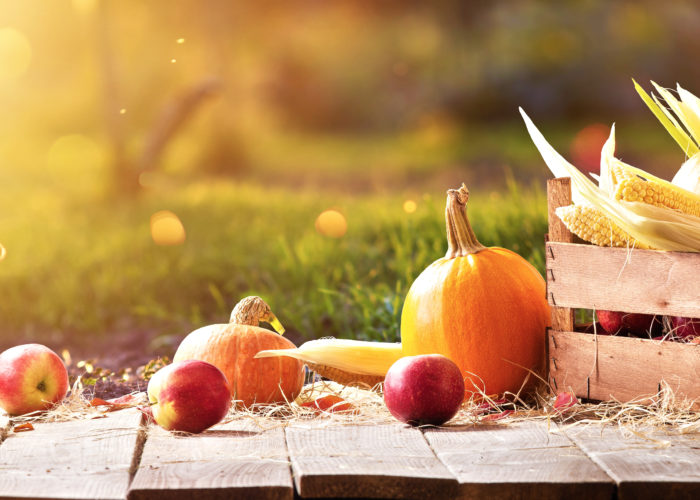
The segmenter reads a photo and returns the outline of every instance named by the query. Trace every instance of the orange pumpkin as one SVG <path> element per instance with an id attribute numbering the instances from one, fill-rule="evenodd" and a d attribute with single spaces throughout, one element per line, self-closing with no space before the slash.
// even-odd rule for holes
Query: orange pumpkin
<path id="1" fill-rule="evenodd" d="M 230 324 L 216 324 L 203 327 L 189 334 L 181 343 L 174 356 L 174 361 L 193 359 L 209 362 L 219 368 L 225 375 L 232 389 L 233 398 L 246 407 L 256 404 L 268 404 L 292 401 L 298 396 L 303 386 L 305 372 L 303 363 L 297 359 L 285 357 L 254 359 L 255 354 L 263 350 L 296 348 L 293 343 L 281 335 L 284 329 L 265 302 L 258 297 L 247 297 L 239 302 L 232 312 Z M 280 334 L 258 327 L 259 321 L 269 322 Z"/>
<path id="2" fill-rule="evenodd" d="M 545 328 L 549 324 L 550 310 L 546 300 L 545 283 L 538 271 L 524 259 L 510 250 L 495 247 L 487 248 L 479 243 L 467 219 L 466 208 L 469 193 L 464 183 L 460 189 L 447 191 L 446 222 L 449 249 L 445 257 L 434 262 L 422 272 L 412 285 L 407 295 L 401 316 L 401 336 L 404 355 L 439 353 L 453 360 L 464 373 L 468 393 L 482 391 L 488 394 L 519 391 L 530 370 L 540 373 L 543 369 Z"/>

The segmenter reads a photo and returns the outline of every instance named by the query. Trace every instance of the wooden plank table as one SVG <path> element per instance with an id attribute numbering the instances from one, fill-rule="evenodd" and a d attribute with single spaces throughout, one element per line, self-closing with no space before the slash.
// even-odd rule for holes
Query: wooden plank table
<path id="1" fill-rule="evenodd" d="M 0 498 L 51 499 L 56 498 L 202 498 L 282 499 L 303 498 L 393 498 L 619 499 L 700 498 L 700 435 L 664 435 L 657 430 L 634 435 L 612 426 L 560 427 L 546 421 L 417 429 L 400 424 L 345 425 L 318 418 L 286 425 L 282 420 L 261 423 L 251 419 L 221 424 L 197 436 L 176 435 L 143 423 L 137 410 L 124 410 L 91 420 L 36 424 L 33 431 L 15 433 L 10 420 L 0 415 Z"/>

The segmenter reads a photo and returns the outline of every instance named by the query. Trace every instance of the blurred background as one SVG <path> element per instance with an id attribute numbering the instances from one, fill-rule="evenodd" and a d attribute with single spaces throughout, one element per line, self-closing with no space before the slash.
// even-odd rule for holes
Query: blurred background
<path id="1" fill-rule="evenodd" d="M 471 189 L 470 218 L 483 243 L 511 248 L 543 270 L 542 242 L 546 227 L 545 179 L 550 176 L 528 136 L 516 109 L 521 105 L 560 152 L 582 168 L 595 170 L 611 123 L 617 122 L 619 158 L 669 179 L 685 158 L 634 92 L 631 77 L 650 90 L 649 79 L 671 88 L 678 82 L 694 93 L 700 92 L 700 66 L 693 63 L 699 51 L 700 12 L 693 1 L 478 1 L 260 0 L 256 1 L 0 0 L 0 244 L 0 348 L 31 340 L 57 347 L 169 351 L 189 330 L 226 319 L 237 299 L 255 293 L 267 299 L 296 342 L 321 336 L 397 340 L 402 298 L 419 272 L 444 253 L 444 192 L 464 181 Z"/>

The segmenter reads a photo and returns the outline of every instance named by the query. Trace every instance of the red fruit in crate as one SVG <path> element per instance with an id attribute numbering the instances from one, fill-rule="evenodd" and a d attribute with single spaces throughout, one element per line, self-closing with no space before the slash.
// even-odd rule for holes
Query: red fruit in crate
<path id="1" fill-rule="evenodd" d="M 622 322 L 622 318 L 625 313 L 613 311 L 598 310 L 597 313 L 598 321 L 603 329 L 605 333 L 613 335 L 617 334 L 623 327 Z"/>
<path id="2" fill-rule="evenodd" d="M 599 322 L 604 330 L 609 334 L 614 335 L 618 333 L 622 330 L 626 330 L 635 335 L 647 337 L 649 331 L 654 331 L 660 323 L 656 319 L 654 315 L 632 313 L 628 313 L 617 311 L 609 311 L 599 310 L 597 314 Z"/>
<path id="3" fill-rule="evenodd" d="M 700 336 L 700 318 L 691 318 L 675 316 L 671 317 L 671 321 L 673 332 L 677 337 L 684 338 L 690 338 Z"/>

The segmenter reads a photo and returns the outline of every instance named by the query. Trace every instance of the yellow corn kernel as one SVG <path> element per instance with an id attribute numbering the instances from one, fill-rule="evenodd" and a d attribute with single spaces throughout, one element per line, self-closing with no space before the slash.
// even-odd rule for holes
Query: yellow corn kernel
<path id="1" fill-rule="evenodd" d="M 632 202 L 641 201 L 651 205 L 673 209 L 689 215 L 700 216 L 700 196 L 670 183 L 662 182 L 656 179 L 646 179 L 632 171 L 625 164 L 617 163 L 611 167 L 615 188 L 615 199 Z"/>
<path id="2" fill-rule="evenodd" d="M 583 239 L 599 246 L 626 247 L 633 247 L 643 249 L 651 248 L 636 240 L 613 222 L 613 221 L 597 209 L 591 207 L 580 205 L 573 205 L 557 208 L 556 214 L 571 232 Z"/>

